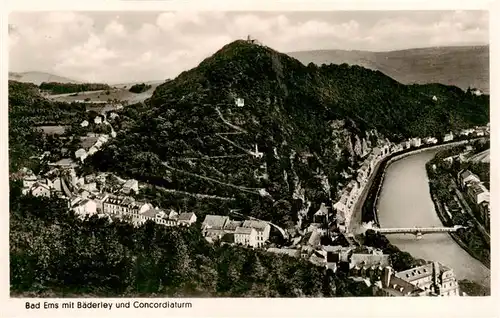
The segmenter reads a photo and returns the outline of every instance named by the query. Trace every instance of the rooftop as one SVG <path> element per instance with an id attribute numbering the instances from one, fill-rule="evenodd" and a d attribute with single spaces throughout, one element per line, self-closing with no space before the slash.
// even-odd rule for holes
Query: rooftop
<path id="1" fill-rule="evenodd" d="M 405 280 L 395 276 L 391 276 L 390 282 L 388 287 L 384 288 L 385 291 L 388 292 L 393 295 L 409 295 L 416 294 L 423 291 L 423 290 L 416 286 L 406 281 Z"/>
<path id="2" fill-rule="evenodd" d="M 410 269 L 408 270 L 395 273 L 395 277 L 396 276 L 410 282 L 433 274 L 433 263 L 429 263 L 424 265 Z M 438 263 L 439 265 L 440 272 L 450 270 L 449 268 L 443 265 Z"/>
<path id="3" fill-rule="evenodd" d="M 49 165 L 56 166 L 74 166 L 76 165 L 72 159 L 68 158 L 64 158 L 54 163 L 50 163 Z"/>
<path id="4" fill-rule="evenodd" d="M 235 234 L 240 234 L 249 235 L 254 231 L 256 231 L 252 228 L 242 227 L 237 227 L 235 231 Z"/>
<path id="5" fill-rule="evenodd" d="M 319 210 L 314 214 L 318 216 L 323 215 L 327 215 L 328 213 L 328 209 L 324 203 L 321 203 L 321 205 L 319 209 Z"/>
<path id="6" fill-rule="evenodd" d="M 480 183 L 474 183 L 470 185 L 470 191 L 476 196 L 483 193 L 489 193 L 488 189 L 482 184 Z"/>
<path id="7" fill-rule="evenodd" d="M 143 216 L 151 218 L 156 218 L 156 215 L 164 211 L 163 210 L 157 209 L 150 209 L 140 214 Z"/>
<path id="8" fill-rule="evenodd" d="M 471 176 L 476 178 L 478 179 L 480 178 L 469 170 L 466 170 L 462 172 L 461 171 L 460 176 L 463 180 Z"/>
<path id="9" fill-rule="evenodd" d="M 228 220 L 225 225 L 224 228 L 225 230 L 234 231 L 239 227 L 241 226 L 243 222 L 241 221 Z"/>
<path id="10" fill-rule="evenodd" d="M 193 215 L 194 217 L 194 213 L 190 212 L 192 213 L 183 213 L 179 214 L 178 219 L 180 221 L 190 221 L 192 217 Z"/>
<path id="11" fill-rule="evenodd" d="M 362 266 L 369 267 L 376 266 L 385 267 L 390 265 L 390 260 L 389 255 L 384 255 L 364 254 L 352 254 L 350 263 L 351 267 Z"/>
<path id="12" fill-rule="evenodd" d="M 268 223 L 263 221 L 249 220 L 245 220 L 243 224 L 243 227 L 249 228 L 253 228 L 259 231 L 264 231 L 269 225 Z"/>
<path id="13" fill-rule="evenodd" d="M 229 220 L 229 216 L 211 215 L 206 215 L 205 219 L 203 222 L 203 226 L 208 227 L 214 229 L 222 229 L 227 221 Z"/>
<path id="14" fill-rule="evenodd" d="M 128 179 L 130 180 L 127 180 L 123 186 L 124 188 L 126 187 L 130 188 L 135 186 L 138 182 L 139 181 L 132 179 Z"/>
<path id="15" fill-rule="evenodd" d="M 84 149 L 88 149 L 90 148 L 97 142 L 98 138 L 99 137 L 86 137 L 80 142 L 80 146 Z"/>

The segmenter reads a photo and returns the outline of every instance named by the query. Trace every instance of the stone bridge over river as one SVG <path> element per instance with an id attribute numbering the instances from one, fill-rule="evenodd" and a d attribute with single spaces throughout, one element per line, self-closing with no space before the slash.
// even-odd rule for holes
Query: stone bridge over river
<path id="1" fill-rule="evenodd" d="M 455 232 L 460 229 L 465 228 L 465 227 L 460 225 L 456 225 L 453 227 L 424 227 L 402 228 L 404 227 L 399 228 L 395 227 L 396 228 L 381 228 L 375 227 L 370 224 L 365 224 L 364 229 L 365 231 L 370 229 L 382 234 L 413 234 L 417 236 L 417 239 L 420 239 L 424 234 L 437 233 L 442 233 Z"/>

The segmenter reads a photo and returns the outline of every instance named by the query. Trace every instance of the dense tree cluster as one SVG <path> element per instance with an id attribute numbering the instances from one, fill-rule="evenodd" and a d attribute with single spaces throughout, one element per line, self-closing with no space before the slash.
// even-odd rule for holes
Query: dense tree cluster
<path id="1" fill-rule="evenodd" d="M 136 84 L 130 87 L 129 91 L 133 93 L 141 93 L 145 92 L 150 89 L 151 89 L 152 85 L 148 85 L 148 84 L 143 83 L 141 84 Z"/>
<path id="2" fill-rule="evenodd" d="M 322 296 L 326 297 L 370 295 L 371 291 L 364 284 L 351 281 L 345 277 L 336 277 L 332 272 L 303 260 L 235 246 L 221 245 L 212 245 L 205 241 L 198 227 L 178 228 L 166 227 L 150 222 L 136 229 L 130 224 L 116 220 L 112 222 L 94 217 L 83 221 L 75 217 L 72 212 L 68 212 L 66 202 L 56 199 L 25 196 L 20 195 L 20 184 L 11 183 L 10 207 L 10 272 L 11 294 L 16 295 L 61 296 L 72 295 L 131 297 L 144 295 L 171 296 L 290 297 Z"/>
<path id="3" fill-rule="evenodd" d="M 52 95 L 63 94 L 77 93 L 79 92 L 90 91 L 109 90 L 110 88 L 109 84 L 95 83 L 68 83 L 48 82 L 44 82 L 40 84 L 40 90 L 47 92 Z"/>

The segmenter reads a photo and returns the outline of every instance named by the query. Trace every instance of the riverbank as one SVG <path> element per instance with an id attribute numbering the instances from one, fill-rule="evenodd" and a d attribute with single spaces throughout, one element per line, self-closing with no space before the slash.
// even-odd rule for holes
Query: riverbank
<path id="1" fill-rule="evenodd" d="M 364 203 L 365 221 L 369 215 L 365 212 L 371 212 L 372 220 L 379 222 L 381 226 L 392 227 L 435 226 L 442 226 L 429 192 L 428 179 L 425 168 L 425 163 L 429 161 L 439 149 L 445 149 L 464 142 L 441 145 L 394 154 L 383 161 L 373 177 L 375 181 L 371 186 L 370 195 Z M 390 235 L 385 238 L 402 251 L 407 251 L 413 258 L 438 261 L 449 266 L 453 269 L 458 280 L 462 287 L 462 281 L 469 281 L 469 285 L 477 284 L 472 290 L 487 290 L 490 285 L 490 270 L 470 254 L 450 236 L 439 234 L 429 234 L 419 240 L 403 235 Z M 484 291 L 480 293 L 473 292 L 470 287 L 466 289 L 467 295 L 484 295 Z"/>
<path id="2" fill-rule="evenodd" d="M 450 154 L 437 153 L 426 165 L 426 171 L 428 178 L 429 191 L 436 212 L 442 224 L 447 226 L 464 225 L 468 225 L 468 228 L 450 234 L 454 241 L 471 256 L 479 261 L 490 270 L 491 267 L 490 244 L 490 236 L 478 220 L 461 193 L 454 176 L 456 176 L 462 167 L 443 163 L 442 158 Z"/>
<path id="3" fill-rule="evenodd" d="M 421 152 L 457 146 L 463 144 L 469 143 L 471 141 L 483 138 L 475 138 L 473 139 L 463 140 L 435 145 L 426 145 L 417 149 L 411 148 L 392 154 L 382 159 L 374 168 L 374 173 L 372 173 L 365 187 L 364 192 L 359 197 L 358 201 L 356 202 L 351 223 L 351 228 L 356 228 L 361 227 L 362 223 L 373 222 L 379 225 L 378 214 L 376 208 L 378 200 L 388 166 L 393 163 L 406 157 L 417 154 Z M 359 224 L 354 224 L 356 219 Z"/>
<path id="4" fill-rule="evenodd" d="M 449 234 L 456 243 L 470 255 L 479 261 L 489 269 L 491 264 L 487 261 L 482 258 L 463 241 L 457 233 L 451 232 Z M 446 216 L 440 203 L 435 196 L 431 190 L 431 197 L 435 207 L 437 214 L 443 225 L 448 226 L 454 226 L 453 222 Z"/>

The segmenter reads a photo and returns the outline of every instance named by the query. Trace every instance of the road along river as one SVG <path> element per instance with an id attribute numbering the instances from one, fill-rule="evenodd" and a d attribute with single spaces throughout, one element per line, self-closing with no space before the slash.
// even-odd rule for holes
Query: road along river
<path id="1" fill-rule="evenodd" d="M 432 159 L 438 150 L 433 149 L 406 157 L 390 164 L 387 168 L 377 205 L 380 227 L 424 227 L 443 226 L 436 212 L 430 195 L 427 175 L 425 167 L 426 162 Z M 460 247 L 447 233 L 424 234 L 421 240 L 417 240 L 413 234 L 391 234 L 387 236 L 391 243 L 415 257 L 431 261 L 438 261 L 452 268 L 458 280 L 467 279 L 490 288 L 490 270 Z"/>

